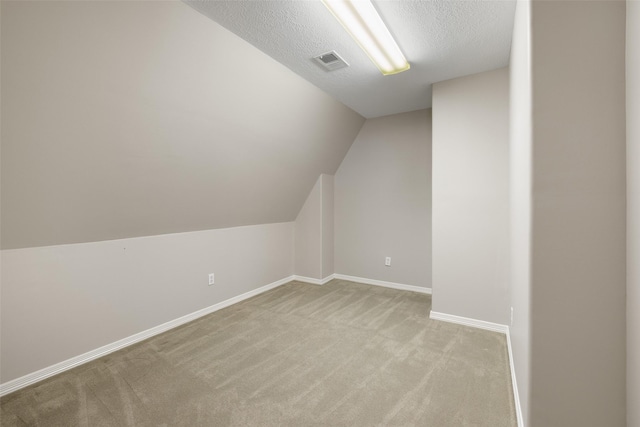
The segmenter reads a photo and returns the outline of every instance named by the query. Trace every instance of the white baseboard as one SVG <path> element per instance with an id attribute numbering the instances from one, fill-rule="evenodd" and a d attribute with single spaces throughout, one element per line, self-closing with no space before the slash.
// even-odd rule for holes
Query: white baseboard
<path id="1" fill-rule="evenodd" d="M 149 338 L 214 312 L 272 289 L 294 280 L 294 276 L 290 276 L 221 302 L 186 315 L 96 349 L 10 381 L 0 384 L 0 397 L 50 377 L 118 350 Z"/>
<path id="2" fill-rule="evenodd" d="M 431 311 L 430 316 L 431 319 L 443 321 L 477 328 L 506 334 L 509 362 L 512 381 L 512 386 L 518 427 L 524 427 L 524 423 L 516 378 L 511 344 L 509 327 L 505 325 L 437 312 Z M 332 278 L 367 284 L 417 292 L 428 294 L 432 294 L 432 289 L 402 284 L 339 274 L 334 274 Z"/>
<path id="3" fill-rule="evenodd" d="M 512 389 L 516 413 L 517 423 L 518 427 L 524 427 L 524 423 L 521 405 L 518 390 L 511 343 L 509 326 L 480 320 L 431 311 L 430 316 L 431 319 L 443 321 L 501 333 L 505 334 L 507 342 L 508 355 L 512 382 Z"/>
<path id="4" fill-rule="evenodd" d="M 514 401 L 515 405 L 517 424 L 518 427 L 525 427 L 522 411 L 516 378 L 516 375 L 511 342 L 510 333 L 509 329 L 506 334 L 508 353 L 512 383 Z"/>
<path id="5" fill-rule="evenodd" d="M 0 384 L 0 397 L 35 383 L 106 355 L 204 316 L 270 290 L 294 280 L 313 284 L 322 285 L 335 278 L 354 282 L 422 293 L 431 295 L 431 289 L 420 287 L 357 277 L 338 274 L 334 274 L 322 279 L 317 279 L 293 275 L 213 305 L 141 332 L 91 351 L 13 380 Z M 445 321 L 498 332 L 506 334 L 518 427 L 524 427 L 522 412 L 518 392 L 509 331 L 509 326 L 430 311 L 430 319 Z"/>
<path id="6" fill-rule="evenodd" d="M 372 285 L 396 289 L 400 290 L 404 290 L 426 294 L 431 294 L 433 289 L 411 285 L 401 284 L 397 283 L 378 280 L 345 275 L 341 274 L 333 274 L 335 279 L 345 280 L 359 283 Z"/>
<path id="7" fill-rule="evenodd" d="M 294 280 L 306 283 L 318 285 L 323 285 L 330 281 L 330 280 L 334 279 L 334 275 L 333 274 L 321 279 L 317 279 L 303 276 L 295 275 L 293 276 L 293 280 Z"/>
<path id="8" fill-rule="evenodd" d="M 508 334 L 508 326 L 505 325 L 469 318 L 432 311 L 430 313 L 430 318 L 436 320 L 468 326 L 486 330 Z"/>

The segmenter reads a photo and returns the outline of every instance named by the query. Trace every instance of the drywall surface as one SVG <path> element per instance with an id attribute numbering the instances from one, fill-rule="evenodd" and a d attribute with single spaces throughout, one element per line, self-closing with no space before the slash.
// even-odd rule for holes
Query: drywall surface
<path id="1" fill-rule="evenodd" d="M 295 222 L 295 253 L 294 270 L 296 275 L 313 279 L 324 279 L 334 274 L 334 235 L 334 218 L 334 193 L 334 177 L 323 173 L 318 179 L 298 215 Z"/>
<path id="2" fill-rule="evenodd" d="M 431 110 L 423 110 L 367 120 L 335 175 L 335 273 L 371 279 L 430 288 L 431 268 L 430 264 L 431 254 L 430 200 L 431 186 Z M 392 264 L 389 268 L 384 265 L 385 257 L 392 257 Z"/>
<path id="3" fill-rule="evenodd" d="M 625 1 L 564 2 L 533 1 L 532 7 L 533 166 L 532 183 L 533 188 L 531 258 L 531 387 L 530 426 L 625 426 L 626 333 L 625 328 L 626 248 L 625 123 Z"/>
<path id="4" fill-rule="evenodd" d="M 640 360 L 640 2 L 632 0 L 627 1 L 626 18 L 626 87 L 627 165 L 627 377 L 627 426 L 632 427 L 640 426 Z"/>
<path id="5" fill-rule="evenodd" d="M 321 175 L 322 205 L 322 279 L 326 278 L 335 273 L 334 266 L 334 176 L 324 174 Z"/>
<path id="6" fill-rule="evenodd" d="M 431 107 L 431 83 L 505 66 L 508 62 L 514 9 L 514 1 L 377 1 L 375 6 L 411 64 L 411 72 L 403 74 L 401 78 L 384 78 L 366 54 L 319 1 L 215 1 L 185 0 L 185 2 L 249 42 L 317 86 L 368 118 L 378 117 Z M 310 60 L 305 60 L 334 49 L 351 65 L 337 73 L 327 73 Z"/>
<path id="7" fill-rule="evenodd" d="M 323 237 L 322 228 L 322 177 L 319 177 L 307 198 L 295 221 L 294 268 L 295 274 L 300 276 L 317 279 L 322 279 L 322 260 L 323 250 L 322 241 Z"/>
<path id="8" fill-rule="evenodd" d="M 334 174 L 365 119 L 238 37 L 182 2 L 131 1 L 79 2 L 55 1 L 3 2 L 1 43 L 2 137 L 2 249 L 9 249 L 94 241 L 294 220 L 319 174 Z"/>
<path id="9" fill-rule="evenodd" d="M 507 68 L 492 71 L 438 83 L 433 87 L 433 268 L 433 310 L 437 312 L 508 325 L 508 295 L 509 159 L 509 72 Z"/>
<path id="10" fill-rule="evenodd" d="M 6 382 L 145 330 L 292 275 L 293 271 L 293 223 L 272 224 L 99 242 L 2 251 L 2 286 L 1 329 L 2 339 L 1 382 Z M 208 286 L 208 273 L 215 273 L 215 285 Z"/>
<path id="11" fill-rule="evenodd" d="M 517 0 L 510 66 L 510 140 L 509 148 L 510 158 L 510 175 L 509 179 L 510 191 L 509 201 L 510 205 L 510 303 L 513 310 L 513 318 L 510 324 L 510 335 L 515 375 L 523 421 L 528 426 L 530 375 L 530 313 L 531 207 L 532 137 L 531 39 L 531 3 L 527 0 Z"/>

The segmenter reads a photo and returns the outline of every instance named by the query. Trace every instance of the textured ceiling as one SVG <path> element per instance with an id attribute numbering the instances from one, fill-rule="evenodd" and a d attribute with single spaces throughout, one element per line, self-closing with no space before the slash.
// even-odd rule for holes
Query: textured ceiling
<path id="1" fill-rule="evenodd" d="M 370 118 L 431 107 L 431 85 L 436 82 L 502 67 L 508 65 L 516 0 L 493 1 L 479 0 L 452 1 L 448 0 L 374 1 L 376 7 L 411 64 L 411 70 L 396 75 L 384 76 L 342 28 L 320 1 L 281 0 L 273 1 L 258 1 L 184 0 L 191 6 L 228 29 L 362 115 Z M 325 72 L 310 58 L 335 49 L 351 66 L 332 72 Z"/>

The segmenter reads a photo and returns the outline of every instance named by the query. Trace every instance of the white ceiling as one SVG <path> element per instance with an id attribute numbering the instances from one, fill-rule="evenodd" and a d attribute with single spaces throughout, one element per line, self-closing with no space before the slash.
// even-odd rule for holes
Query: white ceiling
<path id="1" fill-rule="evenodd" d="M 516 0 L 466 0 L 462 1 L 442 0 L 417 0 L 373 1 L 376 7 L 410 63 L 411 70 L 396 75 L 384 76 L 361 50 L 320 1 L 285 0 L 259 1 L 183 0 L 189 5 L 223 26 L 365 117 L 371 118 L 431 107 L 431 85 L 436 82 L 502 67 L 508 65 Z M 331 72 L 324 71 L 311 58 L 335 49 L 351 66 Z"/>

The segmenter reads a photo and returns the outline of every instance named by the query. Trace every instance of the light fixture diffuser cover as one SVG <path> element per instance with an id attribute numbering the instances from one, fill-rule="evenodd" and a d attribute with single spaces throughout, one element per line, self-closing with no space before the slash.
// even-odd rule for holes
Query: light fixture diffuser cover
<path id="1" fill-rule="evenodd" d="M 396 74 L 409 69 L 410 65 L 370 0 L 322 0 L 323 3 L 380 70 L 383 75 Z"/>

